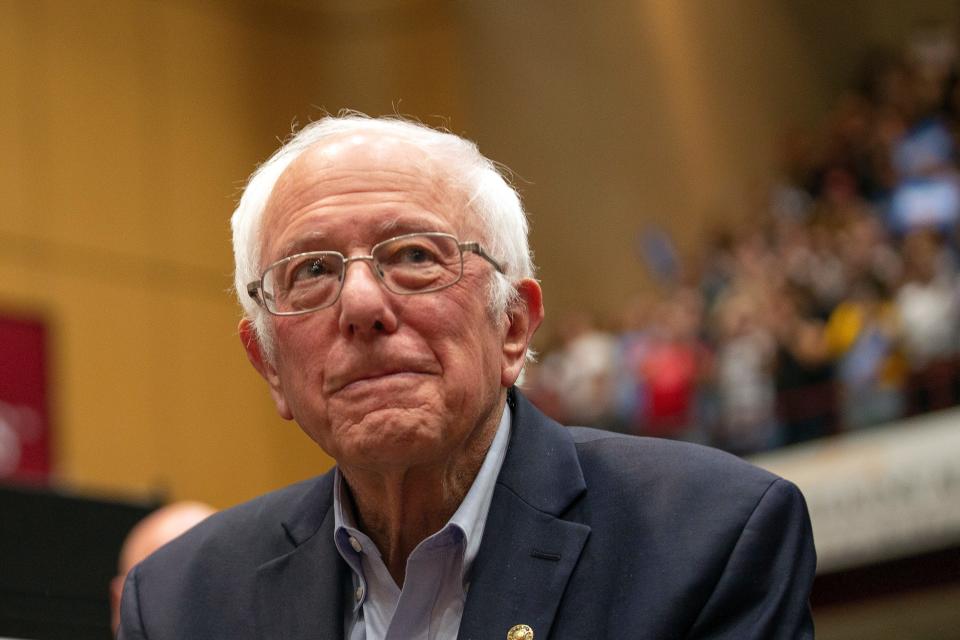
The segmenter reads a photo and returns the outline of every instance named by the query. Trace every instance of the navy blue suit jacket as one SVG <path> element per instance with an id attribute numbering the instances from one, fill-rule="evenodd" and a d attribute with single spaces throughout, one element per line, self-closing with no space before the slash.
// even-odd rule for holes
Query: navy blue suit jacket
<path id="1" fill-rule="evenodd" d="M 503 640 L 513 624 L 531 625 L 537 640 L 602 638 L 675 639 L 687 638 L 786 639 L 814 637 L 807 601 L 816 562 L 808 514 L 802 496 L 792 484 L 716 450 L 663 440 L 637 438 L 588 429 L 562 427 L 539 412 L 517 392 L 511 391 L 513 426 L 509 448 L 497 482 L 481 546 L 475 563 L 458 638 Z M 333 544 L 332 473 L 269 494 L 215 515 L 144 561 L 129 574 L 124 592 L 120 637 L 126 640 L 257 639 L 343 639 L 344 601 L 350 585 L 347 570 Z"/>

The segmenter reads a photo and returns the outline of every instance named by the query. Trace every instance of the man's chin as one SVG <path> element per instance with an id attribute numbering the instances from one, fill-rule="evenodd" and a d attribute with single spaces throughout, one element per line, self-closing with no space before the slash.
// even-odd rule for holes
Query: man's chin
<path id="1" fill-rule="evenodd" d="M 438 454 L 440 444 L 436 438 L 426 437 L 397 437 L 402 434 L 390 434 L 388 436 L 374 440 L 367 440 L 361 443 L 345 443 L 338 462 L 341 466 L 374 471 L 379 475 L 393 471 L 402 472 L 415 467 L 423 467 L 442 462 L 443 456 Z"/>
<path id="2" fill-rule="evenodd" d="M 390 396 L 372 398 L 364 398 L 345 407 L 340 420 L 333 422 L 341 424 L 332 431 L 341 455 L 334 457 L 369 463 L 399 464 L 419 461 L 424 455 L 441 448 L 444 437 L 444 424 L 437 418 L 443 415 L 442 408 L 431 403 L 401 404 L 391 401 Z"/>

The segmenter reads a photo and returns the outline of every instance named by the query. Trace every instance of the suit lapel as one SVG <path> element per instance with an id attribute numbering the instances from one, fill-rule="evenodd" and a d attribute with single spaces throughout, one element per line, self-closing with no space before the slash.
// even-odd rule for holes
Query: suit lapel
<path id="1" fill-rule="evenodd" d="M 498 480 L 479 552 L 471 571 L 470 589 L 458 636 L 461 640 L 505 638 L 511 627 L 518 624 L 530 625 L 538 639 L 548 637 L 561 598 L 590 532 L 589 526 L 559 518 L 586 490 L 574 443 L 567 431 L 538 412 L 518 393 L 510 392 L 514 416 L 510 447 Z"/>
<path id="2" fill-rule="evenodd" d="M 256 582 L 257 588 L 255 605 L 257 609 L 258 638 L 273 640 L 297 640 L 343 638 L 343 586 L 347 570 L 333 543 L 334 517 L 332 506 L 332 474 L 328 474 L 291 511 L 290 518 L 282 524 L 293 549 L 258 567 Z"/>
<path id="3" fill-rule="evenodd" d="M 495 489 L 481 547 L 471 570 L 470 588 L 458 636 L 461 640 L 504 638 L 511 627 L 518 624 L 530 625 L 539 639 L 548 638 L 558 605 L 591 530 L 588 526 L 560 518 L 586 489 L 573 440 L 565 429 L 536 411 L 520 394 L 511 389 L 510 402 L 514 414 L 510 445 Z M 283 524 L 291 549 L 259 567 L 256 580 L 257 637 L 272 640 L 338 639 L 343 637 L 344 587 L 349 572 L 333 545 L 332 472 L 321 478 L 290 510 L 290 516 Z"/>

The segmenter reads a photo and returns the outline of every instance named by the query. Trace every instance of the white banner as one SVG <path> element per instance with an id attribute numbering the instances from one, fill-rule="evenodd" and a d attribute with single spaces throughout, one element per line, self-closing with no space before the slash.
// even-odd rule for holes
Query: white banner
<path id="1" fill-rule="evenodd" d="M 796 483 L 805 495 L 810 510 L 818 556 L 818 572 L 824 573 L 960 545 L 960 408 L 901 421 L 887 426 L 849 433 L 751 458 L 752 462 Z"/>

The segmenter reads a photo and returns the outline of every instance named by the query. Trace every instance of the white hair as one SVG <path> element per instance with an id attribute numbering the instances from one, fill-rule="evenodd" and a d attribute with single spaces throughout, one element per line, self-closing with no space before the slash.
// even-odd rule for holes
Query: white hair
<path id="1" fill-rule="evenodd" d="M 277 181 L 287 168 L 308 148 L 331 137 L 345 134 L 372 133 L 404 140 L 424 152 L 445 175 L 448 184 L 462 192 L 469 210 L 476 216 L 485 250 L 502 264 L 505 273 L 492 277 L 488 294 L 491 312 L 497 319 L 516 298 L 515 281 L 534 276 L 535 270 L 528 242 L 528 223 L 519 195 L 506 179 L 496 164 L 482 155 L 474 143 L 448 132 L 436 130 L 419 123 L 397 117 L 373 118 L 354 112 L 344 112 L 337 116 L 328 116 L 309 124 L 293 135 L 250 176 L 231 220 L 235 266 L 235 290 L 246 316 L 252 323 L 266 359 L 273 359 L 273 339 L 268 314 L 247 293 L 247 284 L 259 279 L 262 269 L 260 251 L 263 214 Z"/>

